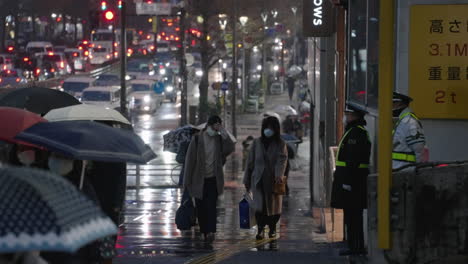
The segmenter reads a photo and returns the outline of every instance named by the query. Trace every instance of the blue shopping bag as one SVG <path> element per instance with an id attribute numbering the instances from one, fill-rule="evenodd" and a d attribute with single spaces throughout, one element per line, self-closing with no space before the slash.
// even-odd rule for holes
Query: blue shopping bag
<path id="1" fill-rule="evenodd" d="M 249 229 L 255 226 L 256 225 L 255 212 L 251 206 L 252 200 L 249 194 L 245 194 L 243 198 L 239 203 L 239 210 L 240 228 L 243 229 Z"/>

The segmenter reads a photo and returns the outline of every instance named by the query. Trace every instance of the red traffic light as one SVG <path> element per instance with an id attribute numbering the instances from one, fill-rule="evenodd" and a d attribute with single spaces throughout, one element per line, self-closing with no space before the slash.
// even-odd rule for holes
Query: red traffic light
<path id="1" fill-rule="evenodd" d="M 113 12 L 111 11 L 106 11 L 104 15 L 104 16 L 106 20 L 111 21 L 113 20 L 115 16 Z"/>

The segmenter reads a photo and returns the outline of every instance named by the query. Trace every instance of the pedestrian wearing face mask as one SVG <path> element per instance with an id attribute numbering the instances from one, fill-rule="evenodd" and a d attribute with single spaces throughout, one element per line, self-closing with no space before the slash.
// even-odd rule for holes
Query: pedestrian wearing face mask
<path id="1" fill-rule="evenodd" d="M 340 141 L 336 158 L 336 166 L 332 188 L 331 207 L 344 210 L 344 220 L 346 227 L 346 237 L 348 244 L 348 249 L 341 251 L 339 255 L 355 255 L 366 254 L 364 242 L 363 219 L 363 211 L 367 206 L 367 177 L 369 173 L 369 164 L 371 149 L 371 144 L 368 133 L 365 127 L 366 123 L 364 116 L 368 112 L 353 105 L 348 105 L 345 114 L 346 125 L 345 128 L 345 133 Z"/>
<path id="2" fill-rule="evenodd" d="M 10 157 L 8 162 L 10 165 L 19 166 L 31 167 L 42 168 L 46 168 L 45 153 L 42 151 L 34 147 L 20 144 L 14 144 L 11 148 L 10 153 Z"/>
<path id="3" fill-rule="evenodd" d="M 427 162 L 429 158 L 428 150 L 426 144 L 425 136 L 422 125 L 418 117 L 413 112 L 409 106 L 413 99 L 411 97 L 398 93 L 394 92 L 393 97 L 393 117 L 397 119 L 393 132 L 393 142 L 392 165 L 393 169 L 397 169 L 407 165 L 424 162 Z"/>
<path id="4" fill-rule="evenodd" d="M 103 239 L 99 240 L 87 245 L 76 252 L 72 254 L 68 253 L 50 252 L 42 252 L 41 255 L 48 263 L 53 264 L 74 263 L 78 264 L 93 263 L 106 263 L 106 261 L 111 260 L 115 255 L 114 243 L 113 238 L 110 236 Z M 48 160 L 48 167 L 50 171 L 65 178 L 78 188 L 79 188 L 83 165 L 83 161 L 77 160 L 55 153 L 51 153 Z M 83 186 L 81 190 L 86 196 L 98 205 L 100 205 L 98 197 L 90 181 L 85 177 L 83 182 Z"/>
<path id="5" fill-rule="evenodd" d="M 197 217 L 201 232 L 204 236 L 205 241 L 210 242 L 214 241 L 216 230 L 216 208 L 218 196 L 223 193 L 224 185 L 224 178 L 223 167 L 226 161 L 227 156 L 231 154 L 234 150 L 234 143 L 222 126 L 222 119 L 218 116 L 211 116 L 208 121 L 205 129 L 199 133 L 193 136 L 186 155 L 184 181 L 183 183 L 184 187 L 195 200 L 197 211 Z"/>
<path id="6" fill-rule="evenodd" d="M 269 237 L 272 238 L 276 237 L 276 226 L 280 218 L 282 211 L 282 200 L 284 193 L 277 192 L 274 188 L 275 184 L 282 184 L 286 182 L 285 172 L 287 164 L 288 155 L 286 143 L 281 139 L 280 132 L 280 124 L 278 119 L 270 116 L 263 119 L 260 138 L 255 139 L 251 147 L 245 172 L 243 182 L 246 188 L 247 192 L 252 192 L 253 198 L 252 206 L 256 212 L 256 217 L 258 228 L 256 239 L 260 240 L 264 238 L 264 230 L 265 226 L 269 225 Z"/>

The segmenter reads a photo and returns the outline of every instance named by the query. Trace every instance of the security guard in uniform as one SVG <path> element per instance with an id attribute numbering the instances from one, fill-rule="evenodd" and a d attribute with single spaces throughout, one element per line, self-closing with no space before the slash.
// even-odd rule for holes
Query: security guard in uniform
<path id="1" fill-rule="evenodd" d="M 428 154 L 425 137 L 422 125 L 419 119 L 412 111 L 409 106 L 413 99 L 411 97 L 398 93 L 394 92 L 393 97 L 393 117 L 398 118 L 395 124 L 393 132 L 393 142 L 392 165 L 392 169 L 397 169 L 410 164 L 419 163 L 428 161 Z"/>
<path id="2" fill-rule="evenodd" d="M 363 209 L 367 208 L 367 177 L 369 173 L 369 164 L 371 149 L 371 144 L 368 133 L 365 127 L 366 123 L 364 116 L 368 112 L 353 105 L 348 104 L 345 113 L 346 122 L 345 133 L 340 142 L 337 155 L 336 164 L 332 189 L 332 199 L 331 206 L 335 208 L 344 209 L 344 220 L 346 227 L 346 235 L 348 243 L 348 249 L 340 252 L 340 255 L 353 255 L 366 254 L 364 242 L 363 217 Z"/>

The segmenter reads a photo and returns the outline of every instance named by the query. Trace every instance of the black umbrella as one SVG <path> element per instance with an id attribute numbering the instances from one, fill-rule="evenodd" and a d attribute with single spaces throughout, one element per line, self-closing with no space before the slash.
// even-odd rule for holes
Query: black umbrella
<path id="1" fill-rule="evenodd" d="M 70 94 L 56 90 L 46 88 L 32 87 L 27 88 L 11 89 L 11 91 L 5 92 L 0 94 L 0 106 L 4 106 L 24 109 L 35 113 L 43 115 L 49 112 L 50 110 L 80 104 L 78 100 Z"/>

